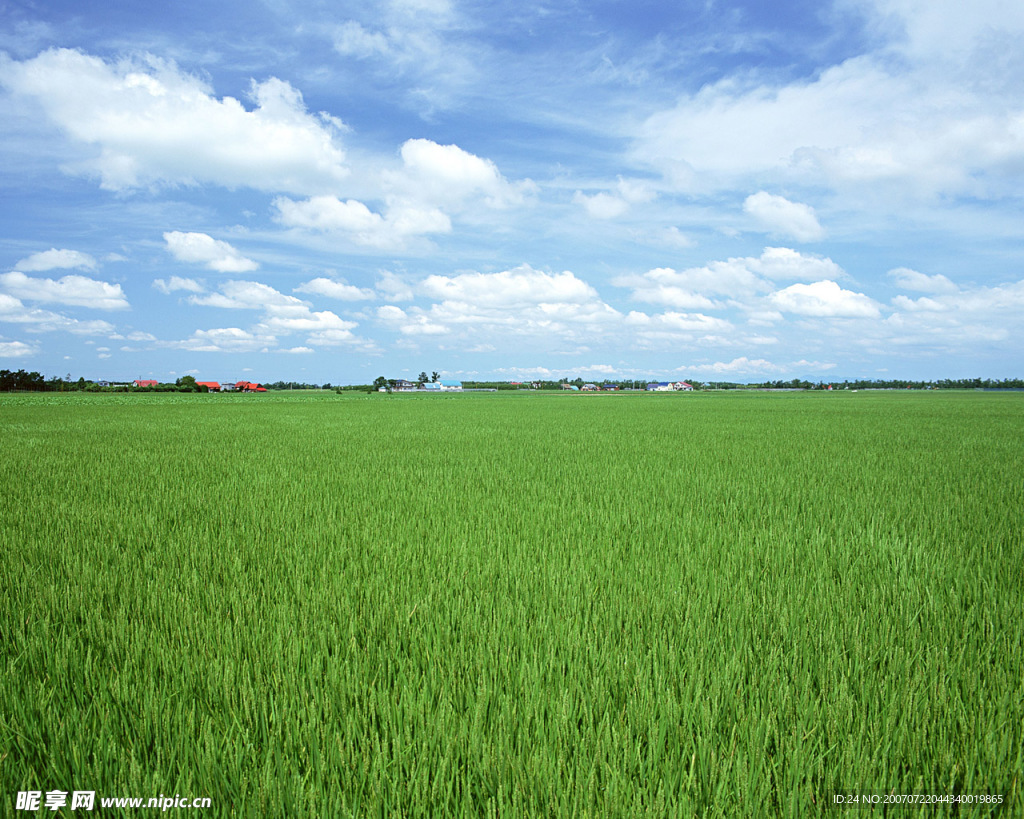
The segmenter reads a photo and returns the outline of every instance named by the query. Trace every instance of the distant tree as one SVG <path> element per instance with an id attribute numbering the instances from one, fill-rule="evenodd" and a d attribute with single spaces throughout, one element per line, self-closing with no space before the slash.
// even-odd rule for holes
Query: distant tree
<path id="1" fill-rule="evenodd" d="M 435 383 L 439 380 L 440 376 L 440 375 L 437 371 L 433 371 L 431 377 L 431 382 Z"/>
<path id="2" fill-rule="evenodd" d="M 429 379 L 425 371 L 424 371 L 419 374 L 418 379 L 418 383 L 422 384 L 426 383 Z"/>
<path id="3" fill-rule="evenodd" d="M 388 385 L 388 380 L 383 376 L 379 376 L 374 380 L 373 385 L 374 389 L 378 390 L 382 389 L 387 389 Z"/>
<path id="4" fill-rule="evenodd" d="M 183 391 L 197 391 L 198 389 L 195 378 L 191 375 L 187 375 L 176 379 L 176 385 Z"/>

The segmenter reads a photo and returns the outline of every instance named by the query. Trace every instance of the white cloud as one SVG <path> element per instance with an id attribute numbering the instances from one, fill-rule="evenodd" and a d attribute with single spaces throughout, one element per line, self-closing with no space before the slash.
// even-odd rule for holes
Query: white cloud
<path id="1" fill-rule="evenodd" d="M 821 371 L 835 368 L 835 363 L 802 360 L 786 365 L 779 365 L 765 359 L 751 359 L 743 355 L 726 362 L 719 362 L 678 367 L 676 372 L 709 375 L 763 375 L 802 372 L 808 370 Z"/>
<path id="2" fill-rule="evenodd" d="M 334 46 L 340 55 L 361 58 L 387 55 L 391 50 L 391 46 L 387 37 L 383 33 L 369 31 L 355 21 L 347 21 L 336 29 L 334 36 Z"/>
<path id="3" fill-rule="evenodd" d="M 252 330 L 255 337 L 267 339 L 299 332 L 323 334 L 322 338 L 333 344 L 352 338 L 350 331 L 356 327 L 357 323 L 345 320 L 330 311 L 313 311 L 308 303 L 290 295 L 284 294 L 263 283 L 248 281 L 230 281 L 221 285 L 219 292 L 189 297 L 189 302 L 196 305 L 227 309 L 260 310 L 262 315 Z"/>
<path id="4" fill-rule="evenodd" d="M 317 196 L 304 201 L 294 201 L 284 197 L 277 198 L 273 204 L 277 211 L 276 220 L 286 227 L 328 233 L 346 233 L 356 244 L 385 249 L 402 248 L 409 238 L 434 233 L 446 233 L 451 231 L 451 220 L 437 208 L 425 209 L 408 206 L 395 207 L 389 211 L 386 217 L 369 209 L 364 203 L 354 200 L 343 201 L 333 196 Z"/>
<path id="5" fill-rule="evenodd" d="M 530 180 L 510 184 L 502 175 L 493 161 L 474 155 L 453 144 L 441 145 L 427 139 L 410 139 L 403 144 L 400 151 L 403 164 L 401 170 L 386 174 L 386 180 L 392 192 L 393 201 L 399 203 L 408 200 L 413 210 L 437 207 L 452 211 L 461 210 L 476 202 L 481 202 L 488 207 L 500 209 L 522 204 L 537 188 Z"/>
<path id="6" fill-rule="evenodd" d="M 0 81 L 14 92 L 36 100 L 52 122 L 74 140 L 97 147 L 97 155 L 79 169 L 99 176 L 105 189 L 122 190 L 143 186 L 211 183 L 231 188 L 245 187 L 307 195 L 335 189 L 349 174 L 338 140 L 339 123 L 331 117 L 308 114 L 300 92 L 276 77 L 250 87 L 255 107 L 249 110 L 231 96 L 218 99 L 203 81 L 180 70 L 174 63 L 147 54 L 113 63 L 70 49 L 51 49 L 25 61 L 6 60 L 0 67 Z"/>
<path id="7" fill-rule="evenodd" d="M 12 272 L 0 275 L 0 286 L 8 293 L 20 299 L 105 310 L 127 309 L 129 304 L 119 284 L 112 284 L 77 275 L 67 275 L 57 280 L 44 278 L 31 278 L 20 272 Z"/>
<path id="8" fill-rule="evenodd" d="M 74 269 L 95 270 L 97 266 L 96 260 L 88 254 L 72 250 L 50 248 L 50 250 L 36 253 L 18 262 L 15 266 L 16 270 L 26 272 L 42 272 L 54 269 Z"/>
<path id="9" fill-rule="evenodd" d="M 356 287 L 345 282 L 322 277 L 318 277 L 302 284 L 295 288 L 294 292 L 316 294 L 343 301 L 352 301 L 367 300 L 375 298 L 374 292 L 368 289 Z"/>
<path id="10" fill-rule="evenodd" d="M 380 273 L 376 285 L 377 291 L 386 299 L 390 301 L 410 301 L 414 299 L 414 293 L 412 288 L 409 283 L 399 276 L 390 271 L 385 270 Z"/>
<path id="11" fill-rule="evenodd" d="M 268 352 L 276 343 L 276 339 L 272 336 L 265 336 L 257 335 L 239 328 L 218 328 L 207 330 L 196 330 L 191 337 L 182 341 L 172 343 L 171 346 L 197 352 L 225 352 L 229 353 Z"/>
<path id="12" fill-rule="evenodd" d="M 897 268 L 889 271 L 887 275 L 899 286 L 905 289 L 925 293 L 940 294 L 957 293 L 959 288 L 950 280 L 941 274 L 927 275 L 908 268 Z"/>
<path id="13" fill-rule="evenodd" d="M 17 341 L 0 341 L 0 358 L 18 358 L 32 355 L 37 352 L 37 348 L 23 342 Z"/>
<path id="14" fill-rule="evenodd" d="M 246 258 L 229 243 L 214 239 L 205 233 L 172 231 L 162 234 L 168 250 L 178 261 L 194 264 L 201 264 L 214 271 L 226 273 L 236 273 L 253 271 L 259 267 L 258 263 Z"/>
<path id="15" fill-rule="evenodd" d="M 756 180 L 863 192 L 879 202 L 962 194 L 995 198 L 1018 190 L 1024 173 L 1024 142 L 1021 138 L 1022 112 L 1018 85 L 1008 79 L 1020 73 L 1021 26 L 1016 4 L 987 0 L 981 6 L 916 0 L 880 0 L 853 4 L 865 9 L 877 48 L 804 78 L 781 84 L 771 72 L 734 73 L 679 100 L 673 108 L 651 115 L 638 132 L 631 154 L 636 163 L 658 169 L 681 191 L 706 191 L 741 188 Z"/>
<path id="16" fill-rule="evenodd" d="M 385 305 L 377 309 L 377 318 L 385 325 L 406 335 L 439 335 L 448 333 L 450 328 L 431 321 L 418 307 L 412 316 L 401 308 L 393 305 Z"/>
<path id="17" fill-rule="evenodd" d="M 628 211 L 630 204 L 623 199 L 602 191 L 592 195 L 587 195 L 577 190 L 573 197 L 573 202 L 582 206 L 592 218 L 603 220 L 615 219 Z"/>
<path id="18" fill-rule="evenodd" d="M 14 323 L 24 325 L 30 332 L 49 332 L 64 331 L 79 335 L 111 335 L 116 328 L 108 322 L 100 320 L 81 321 L 50 311 L 27 307 L 17 298 L 0 292 L 0 322 Z"/>
<path id="19" fill-rule="evenodd" d="M 169 280 L 158 279 L 154 280 L 153 287 L 162 293 L 167 294 L 178 291 L 183 291 L 195 293 L 202 293 L 206 290 L 205 286 L 195 279 L 172 276 Z"/>
<path id="20" fill-rule="evenodd" d="M 483 308 L 516 309 L 529 306 L 564 303 L 585 304 L 593 302 L 598 296 L 594 288 L 568 271 L 555 274 L 544 273 L 524 265 L 514 269 L 491 274 L 467 273 L 451 277 L 433 275 L 424 280 L 420 288 L 425 294 L 448 301 L 471 304 Z"/>
<path id="21" fill-rule="evenodd" d="M 751 216 L 764 229 L 774 234 L 787 236 L 802 242 L 818 241 L 824 237 L 824 231 L 820 225 L 812 208 L 805 204 L 791 201 L 781 196 L 773 195 L 762 191 L 747 197 L 744 203 L 744 211 Z"/>
<path id="22" fill-rule="evenodd" d="M 633 288 L 631 298 L 637 301 L 686 309 L 707 309 L 724 307 L 724 302 L 710 298 L 717 295 L 732 300 L 744 300 L 771 289 L 773 280 L 794 280 L 813 281 L 824 277 L 844 278 L 846 273 L 829 258 L 806 254 L 788 248 L 766 247 L 760 257 L 731 258 L 725 261 L 714 261 L 705 266 L 678 271 L 671 268 L 656 268 L 642 275 L 622 276 L 613 279 L 614 285 Z"/>
<path id="23" fill-rule="evenodd" d="M 781 310 L 806 316 L 825 317 L 876 318 L 880 316 L 879 305 L 866 295 L 843 289 L 836 282 L 827 280 L 806 284 L 795 284 L 771 294 L 770 300 Z"/>

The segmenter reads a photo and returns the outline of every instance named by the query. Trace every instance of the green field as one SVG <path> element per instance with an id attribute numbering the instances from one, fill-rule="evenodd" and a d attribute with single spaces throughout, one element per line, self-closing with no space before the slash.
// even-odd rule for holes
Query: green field
<path id="1" fill-rule="evenodd" d="M 95 790 L 98 795 L 211 797 L 210 815 L 412 816 L 824 816 L 833 793 L 1002 795 L 1003 805 L 938 806 L 939 815 L 1022 815 L 1024 801 L 1024 394 L 946 393 L 338 395 L 328 392 L 261 395 L 0 395 L 0 814 L 12 813 L 17 791 Z"/>

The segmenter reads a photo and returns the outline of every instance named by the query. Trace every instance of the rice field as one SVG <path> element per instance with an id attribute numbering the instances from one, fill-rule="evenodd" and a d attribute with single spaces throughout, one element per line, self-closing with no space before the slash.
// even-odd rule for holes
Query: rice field
<path id="1" fill-rule="evenodd" d="M 260 395 L 0 395 L 0 814 L 10 813 L 17 791 L 92 790 L 104 795 L 211 797 L 210 816 L 814 816 L 829 813 L 834 794 L 1001 794 L 1002 804 L 932 804 L 928 815 L 1016 816 L 1024 810 L 1024 394 L 946 393 L 336 395 L 327 392 Z"/>

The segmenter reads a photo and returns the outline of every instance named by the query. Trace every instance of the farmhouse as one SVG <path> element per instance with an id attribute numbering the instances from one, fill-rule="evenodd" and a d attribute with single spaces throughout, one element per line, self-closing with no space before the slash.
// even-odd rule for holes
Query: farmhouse
<path id="1" fill-rule="evenodd" d="M 267 389 L 256 383 L 245 381 L 239 381 L 234 385 L 233 389 L 237 391 L 250 392 L 266 392 Z"/>
<path id="2" fill-rule="evenodd" d="M 157 380 L 133 380 L 133 386 L 138 387 L 155 387 L 159 384 Z"/>
<path id="3" fill-rule="evenodd" d="M 684 381 L 676 382 L 653 382 L 646 385 L 646 391 L 693 391 L 692 385 Z"/>
<path id="4" fill-rule="evenodd" d="M 453 380 L 441 380 L 439 383 L 442 391 L 448 392 L 457 391 L 463 391 L 463 386 L 461 381 Z"/>
<path id="5" fill-rule="evenodd" d="M 206 387 L 209 392 L 218 392 L 221 390 L 221 386 L 219 382 L 201 382 L 197 381 L 196 385 L 200 387 Z"/>

